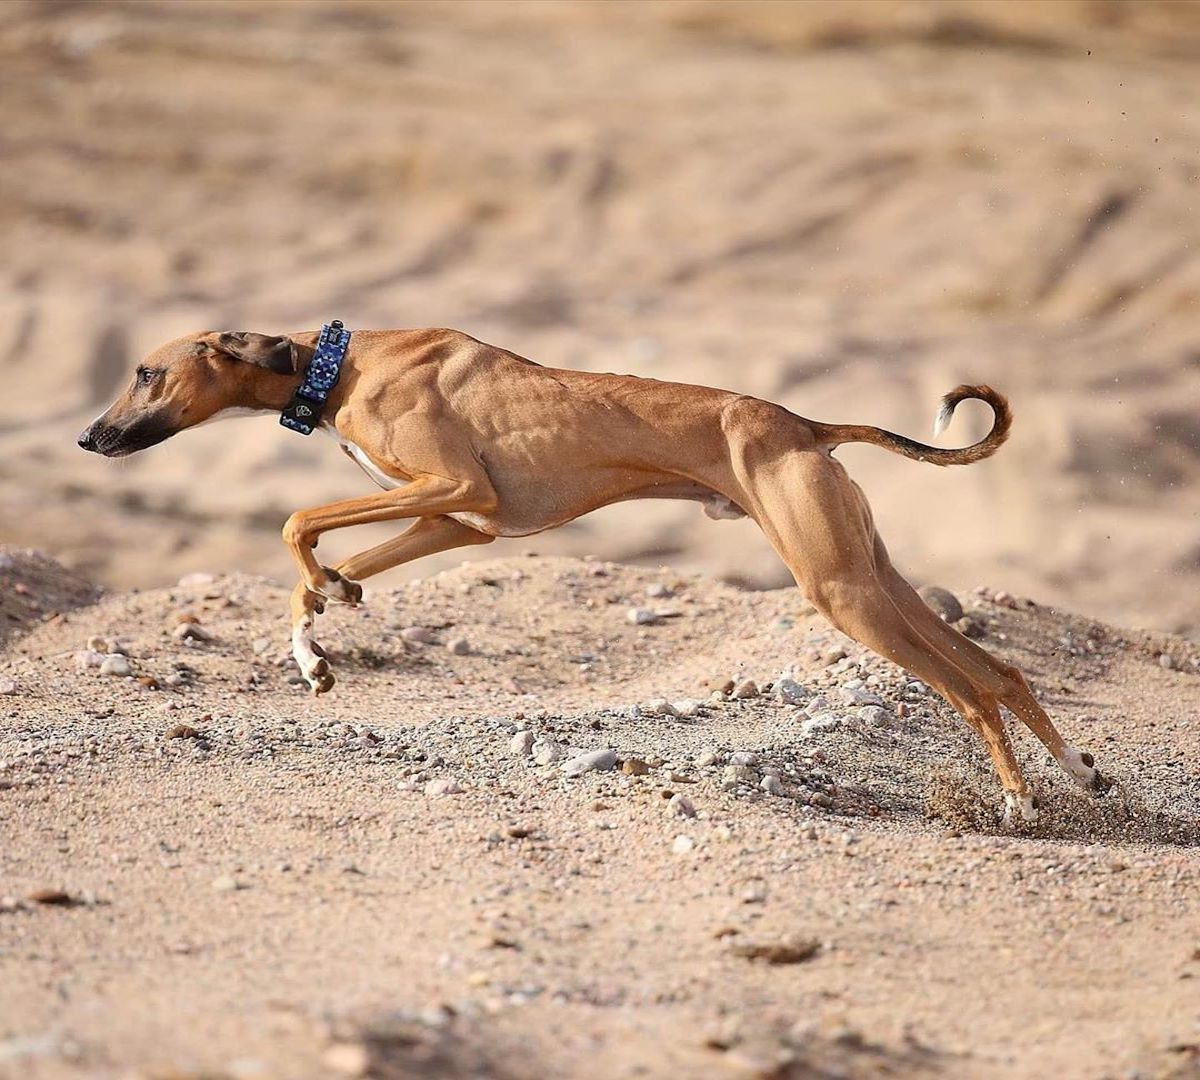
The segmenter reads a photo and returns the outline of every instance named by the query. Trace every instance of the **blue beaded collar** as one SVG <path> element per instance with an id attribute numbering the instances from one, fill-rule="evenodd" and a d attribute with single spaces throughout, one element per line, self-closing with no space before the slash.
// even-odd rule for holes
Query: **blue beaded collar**
<path id="1" fill-rule="evenodd" d="M 320 422 L 323 409 L 328 396 L 339 380 L 341 367 L 350 343 L 351 332 L 345 329 L 340 319 L 324 325 L 315 347 L 315 351 L 299 387 L 280 415 L 280 424 L 303 435 L 311 434 Z"/>

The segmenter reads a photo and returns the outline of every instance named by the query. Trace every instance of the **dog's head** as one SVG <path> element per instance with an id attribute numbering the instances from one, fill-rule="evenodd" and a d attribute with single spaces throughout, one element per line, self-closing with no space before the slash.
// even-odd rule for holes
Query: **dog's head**
<path id="1" fill-rule="evenodd" d="M 137 368 L 131 381 L 110 407 L 79 436 L 78 443 L 84 449 L 112 457 L 125 456 L 157 444 L 187 428 L 198 425 L 229 408 L 270 408 L 287 399 L 287 387 L 281 376 L 294 375 L 298 369 L 297 345 L 289 338 L 242 332 L 208 332 L 177 339 L 152 352 Z"/>

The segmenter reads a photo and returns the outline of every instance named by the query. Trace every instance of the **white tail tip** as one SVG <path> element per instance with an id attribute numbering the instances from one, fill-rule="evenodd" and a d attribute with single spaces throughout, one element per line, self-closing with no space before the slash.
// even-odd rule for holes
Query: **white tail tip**
<path id="1" fill-rule="evenodd" d="M 941 435 L 949 425 L 953 415 L 955 406 L 948 402 L 944 402 L 936 414 L 933 425 L 933 433 L 935 437 Z"/>

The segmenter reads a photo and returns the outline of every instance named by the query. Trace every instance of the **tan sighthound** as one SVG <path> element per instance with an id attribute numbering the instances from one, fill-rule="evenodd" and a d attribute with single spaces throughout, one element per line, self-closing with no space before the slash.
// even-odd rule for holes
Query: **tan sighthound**
<path id="1" fill-rule="evenodd" d="M 1011 412 L 1004 397 L 987 387 L 962 386 L 947 395 L 938 416 L 939 431 L 963 399 L 985 400 L 995 413 L 992 430 L 982 441 L 963 449 L 936 449 L 874 427 L 819 424 L 764 400 L 715 389 L 631 377 L 547 368 L 453 330 L 356 331 L 321 424 L 384 490 L 291 514 L 282 533 L 302 576 L 292 597 L 293 649 L 302 673 L 317 694 L 334 685 L 330 665 L 313 636 L 313 621 L 327 600 L 355 604 L 362 598 L 361 579 L 434 552 L 544 531 L 616 501 L 651 498 L 695 500 L 713 517 L 750 516 L 764 532 L 809 600 L 840 630 L 916 675 L 941 694 L 984 739 L 1005 790 L 1008 814 L 1034 819 L 1037 804 L 1020 770 L 999 712 L 1003 705 L 1029 727 L 1074 779 L 1097 793 L 1110 786 L 1089 756 L 1068 746 L 1034 698 L 1020 672 L 977 646 L 932 612 L 890 563 L 863 494 L 830 451 L 843 442 L 868 442 L 922 462 L 965 465 L 993 454 L 1010 432 Z M 287 404 L 314 352 L 315 331 L 284 336 L 207 332 L 171 341 L 147 357 L 122 395 L 80 438 L 81 447 L 111 456 L 130 454 L 207 420 L 248 411 L 279 411 Z M 329 569 L 312 554 L 323 532 L 402 518 L 413 521 L 404 533 Z"/>

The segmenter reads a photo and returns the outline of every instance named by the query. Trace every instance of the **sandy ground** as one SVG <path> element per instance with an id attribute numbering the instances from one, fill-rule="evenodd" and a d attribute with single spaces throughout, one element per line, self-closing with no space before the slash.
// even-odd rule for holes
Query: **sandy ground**
<path id="1" fill-rule="evenodd" d="M 3 578 L 28 605 L 0 663 L 0 781 L 5 836 L 0 873 L 0 1075 L 19 1077 L 640 1077 L 979 1076 L 1150 1077 L 1195 1075 L 1200 1026 L 1196 997 L 1200 795 L 1195 772 L 1200 653 L 1184 639 L 1130 633 L 1018 600 L 962 597 L 990 647 L 1021 665 L 1069 738 L 1093 752 L 1120 787 L 1101 801 L 1074 789 L 1023 731 L 1014 734 L 1046 808 L 1038 825 L 1009 834 L 998 827 L 1000 796 L 981 748 L 945 706 L 897 670 L 829 630 L 794 590 L 742 592 L 697 576 L 544 556 L 474 562 L 330 612 L 319 627 L 340 679 L 332 696 L 307 697 L 287 656 L 286 590 L 254 577 L 224 577 L 90 600 L 46 562 L 9 549 Z M 572 777 L 565 761 L 611 747 L 620 766 Z M 131 674 L 101 674 L 87 650 L 119 650 Z M 784 964 L 742 955 L 783 945 L 813 956 Z M 751 679 L 761 692 L 741 699 L 711 689 Z M 800 687 L 785 704 L 775 685 L 786 672 Z M 657 624 L 631 624 L 634 607 L 659 612 Z M 655 715 L 657 698 L 675 702 L 683 716 Z M 875 693 L 883 705 L 845 704 L 852 694 Z M 182 641 L 179 625 L 197 626 L 203 640 Z"/>

